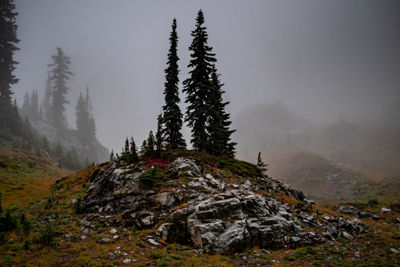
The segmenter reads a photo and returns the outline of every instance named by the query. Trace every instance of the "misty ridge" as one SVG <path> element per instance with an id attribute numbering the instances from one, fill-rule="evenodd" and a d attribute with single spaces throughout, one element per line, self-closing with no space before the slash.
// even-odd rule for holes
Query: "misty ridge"
<path id="1" fill-rule="evenodd" d="M 251 105 L 267 102 L 272 103 L 280 100 L 292 111 L 309 119 L 323 121 L 336 121 L 342 115 L 343 119 L 360 120 L 370 116 L 375 116 L 398 99 L 398 80 L 397 65 L 398 30 L 391 19 L 397 10 L 379 7 L 375 2 L 365 6 L 360 10 L 356 4 L 349 5 L 348 10 L 358 9 L 357 20 L 340 4 L 315 3 L 308 13 L 301 9 L 300 4 L 264 3 L 259 5 L 227 4 L 225 15 L 221 16 L 222 2 L 216 5 L 208 1 L 198 5 L 197 11 L 191 4 L 163 6 L 165 12 L 156 11 L 157 4 L 129 4 L 113 5 L 101 2 L 94 12 L 88 2 L 77 8 L 67 3 L 53 3 L 44 1 L 42 5 L 62 14 L 58 20 L 49 14 L 42 14 L 40 5 L 22 4 L 19 10 L 20 50 L 16 52 L 16 58 L 20 63 L 16 71 L 20 79 L 15 91 L 18 102 L 22 106 L 25 92 L 37 89 L 42 99 L 47 76 L 45 72 L 55 48 L 60 46 L 71 59 L 71 70 L 75 75 L 71 77 L 66 116 L 71 126 L 75 125 L 75 105 L 80 93 L 89 85 L 92 94 L 93 110 L 96 116 L 97 136 L 110 150 L 120 150 L 122 139 L 133 134 L 136 140 L 142 140 L 148 136 L 148 129 L 156 129 L 156 118 L 163 103 L 162 91 L 169 29 L 172 18 L 177 17 L 179 38 L 178 51 L 181 81 L 187 78 L 189 69 L 185 67 L 190 59 L 190 33 L 193 27 L 193 15 L 201 8 L 206 11 L 206 22 L 210 37 L 210 43 L 218 57 L 217 66 L 222 75 L 221 79 L 225 84 L 225 99 L 231 102 L 228 108 L 234 121 L 237 114 Z M 104 10 L 118 11 L 120 15 L 107 22 L 100 20 Z M 368 19 L 375 9 L 382 13 L 376 19 L 379 23 Z M 183 133 L 185 140 L 189 140 L 189 131 L 184 124 Z M 151 23 L 143 23 L 148 15 L 152 17 Z M 245 19 L 238 21 L 236 16 L 239 12 Z M 47 21 L 52 21 L 55 27 L 46 27 Z M 29 51 L 36 51 L 30 54 L 23 47 L 30 44 Z M 49 40 L 39 46 L 36 40 Z M 61 31 L 57 29 L 74 28 L 74 31 Z M 395 40 L 384 42 L 391 35 Z M 336 23 L 336 19 L 340 20 L 346 27 Z M 185 103 L 181 103 L 181 109 L 185 110 Z M 319 23 L 320 16 L 327 18 Z M 396 118 L 396 108 L 392 114 Z M 113 108 L 116 102 L 119 108 Z"/>
<path id="2" fill-rule="evenodd" d="M 399 97 L 397 93 L 367 94 L 353 89 L 346 93 L 343 88 L 326 90 L 327 84 L 319 84 L 313 92 L 304 90 L 304 84 L 291 84 L 292 91 L 280 94 L 251 83 L 244 85 L 243 90 L 234 83 L 236 79 L 229 76 L 230 68 L 220 64 L 227 69 L 228 75 L 223 74 L 225 96 L 230 102 L 221 102 L 228 113 L 232 113 L 232 130 L 226 129 L 232 136 L 232 145 L 237 143 L 236 157 L 255 163 L 258 152 L 262 152 L 271 169 L 272 175 L 283 175 L 281 168 L 287 158 L 303 151 L 314 153 L 344 168 L 348 168 L 379 180 L 388 175 L 398 175 L 399 169 L 397 137 L 398 133 L 400 111 L 397 104 Z M 70 129 L 72 138 L 61 142 L 67 151 L 81 151 L 83 146 L 88 148 L 81 153 L 82 160 L 88 162 L 106 160 L 109 152 L 97 142 L 98 138 L 111 146 L 113 156 L 126 150 L 123 140 L 136 140 L 138 149 L 144 151 L 149 139 L 154 139 L 161 122 L 165 108 L 160 100 L 162 82 L 156 87 L 157 93 L 152 90 L 145 94 L 145 89 L 134 88 L 127 90 L 138 92 L 132 99 L 132 103 L 124 103 L 117 93 L 105 98 L 100 96 L 105 94 L 96 80 L 86 81 L 90 86 L 90 98 L 87 90 L 86 98 L 82 98 L 82 90 L 77 90 L 86 86 L 75 82 L 83 75 L 71 68 L 75 75 L 68 77 L 68 90 L 60 101 L 65 112 L 60 118 L 52 120 L 47 113 L 50 106 L 47 102 L 54 101 L 48 88 L 52 87 L 50 75 L 43 89 L 26 93 L 20 113 L 35 123 L 40 132 L 47 132 L 46 136 L 54 145 L 60 142 L 51 132 L 55 133 L 57 128 L 65 130 L 77 124 L 77 130 Z M 178 64 L 172 72 L 177 74 L 178 80 L 173 82 L 174 94 L 178 101 L 174 109 L 179 114 L 190 106 L 184 81 L 191 71 L 184 68 L 188 63 L 185 53 L 186 48 L 176 40 L 176 55 Z M 190 141 L 189 131 L 192 126 L 187 113 L 182 122 L 179 116 L 177 126 L 170 126 L 178 131 L 182 129 L 181 143 L 205 151 L 205 147 L 201 148 L 192 141 L 201 137 L 202 133 Z M 236 98 L 238 90 L 245 92 L 249 90 L 257 96 L 257 102 L 266 104 L 251 104 L 252 94 Z M 79 113 L 77 104 L 74 110 L 74 99 L 87 107 L 80 119 L 75 116 Z M 226 50 L 233 43 L 218 39 L 217 47 L 223 46 Z M 75 65 L 79 70 L 79 58 L 72 58 L 67 65 Z M 188 34 L 179 34 L 179 26 L 176 39 L 181 38 L 185 44 Z M 246 71 L 242 68 L 238 68 L 240 75 L 234 75 L 246 79 Z M 165 52 L 157 51 L 158 61 L 165 59 Z M 316 72 L 306 78 L 312 81 L 321 74 Z M 152 73 L 150 80 L 158 80 L 160 75 Z M 123 80 L 123 71 L 113 75 Z M 339 77 L 336 69 L 332 69 L 332 74 Z M 109 117 L 114 111 L 122 110 L 114 114 L 114 118 Z M 150 108 L 143 112 L 143 104 Z M 103 103 L 101 108 L 96 108 L 99 102 Z M 112 92 L 119 86 L 107 89 Z M 229 55 L 241 56 L 236 52 Z M 186 23 L 181 26 L 185 32 Z M 260 96 L 257 90 L 264 92 Z M 326 91 L 326 97 L 320 94 Z M 49 124 L 55 128 L 49 130 Z M 213 63 L 214 68 L 220 63 Z M 129 130 L 122 131 L 128 126 Z M 179 98 L 187 100 L 181 102 Z M 90 145 L 92 139 L 96 141 Z M 305 99 L 306 94 L 311 96 Z M 147 129 L 152 129 L 150 134 Z M 184 57 L 180 59 L 182 53 Z"/>

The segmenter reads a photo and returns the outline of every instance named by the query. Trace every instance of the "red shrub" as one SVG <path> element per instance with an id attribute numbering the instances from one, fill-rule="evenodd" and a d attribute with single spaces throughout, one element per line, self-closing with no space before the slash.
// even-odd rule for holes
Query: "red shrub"
<path id="1" fill-rule="evenodd" d="M 146 157 L 145 156 L 145 161 L 142 165 L 146 167 L 150 167 L 154 165 L 163 166 L 169 165 L 170 163 L 170 161 L 156 158 Z"/>

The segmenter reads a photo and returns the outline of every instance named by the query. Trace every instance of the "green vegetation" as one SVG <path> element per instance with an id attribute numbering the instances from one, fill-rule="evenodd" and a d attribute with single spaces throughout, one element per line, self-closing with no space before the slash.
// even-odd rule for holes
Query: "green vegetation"
<path id="1" fill-rule="evenodd" d="M 214 168 L 218 168 L 226 174 L 238 175 L 245 177 L 258 177 L 259 173 L 257 167 L 253 164 L 248 162 L 242 161 L 228 157 L 224 157 L 211 155 L 207 153 L 198 152 L 194 151 L 187 151 L 184 150 L 180 151 L 173 151 L 166 155 L 165 156 L 168 160 L 172 160 L 178 157 L 186 157 L 194 159 L 199 166 L 205 168 L 209 167 Z"/>
<path id="2" fill-rule="evenodd" d="M 20 149 L 4 147 L 0 147 L 0 192 L 2 195 L 2 205 L 4 206 L 12 203 L 12 207 L 21 208 L 36 204 L 41 199 L 47 198 L 50 187 L 57 179 L 70 173 L 71 172 L 55 166 L 49 159 L 37 156 L 35 152 Z"/>
<path id="3" fill-rule="evenodd" d="M 234 148 L 236 144 L 231 141 L 231 134 L 235 131 L 229 129 L 231 124 L 230 115 L 226 112 L 225 107 L 230 102 L 223 102 L 222 95 L 225 92 L 221 89 L 223 85 L 219 80 L 219 75 L 217 72 L 215 65 L 216 60 L 215 55 L 212 51 L 212 47 L 208 45 L 208 35 L 204 24 L 205 20 L 202 10 L 199 10 L 197 15 L 195 28 L 191 33 L 193 40 L 189 49 L 191 52 L 191 59 L 188 67 L 191 68 L 188 78 L 183 82 L 184 88 L 183 90 L 186 94 L 186 99 L 187 107 L 185 120 L 191 129 L 192 135 L 191 142 L 196 151 L 205 152 L 220 155 L 234 156 Z"/>
<path id="4" fill-rule="evenodd" d="M 399 176 L 394 176 L 390 177 L 387 177 L 378 182 L 373 182 L 356 184 L 356 189 L 362 193 L 357 196 L 356 200 L 359 202 L 368 202 L 369 204 L 373 204 L 377 205 L 379 203 L 395 203 L 400 204 L 400 199 L 399 195 L 400 189 L 400 181 Z"/>
<path id="5" fill-rule="evenodd" d="M 178 104 L 180 102 L 178 85 L 179 81 L 178 73 L 179 75 L 178 62 L 179 58 L 177 54 L 178 36 L 176 30 L 177 26 L 176 19 L 174 19 L 172 25 L 172 30 L 170 34 L 170 46 L 168 56 L 167 68 L 165 70 L 165 80 L 166 78 L 164 93 L 164 99 L 165 103 L 163 107 L 162 121 L 163 133 L 166 143 L 167 148 L 172 149 L 185 148 L 186 144 L 181 133 L 182 124 L 183 124 L 181 111 Z"/>
<path id="6" fill-rule="evenodd" d="M 400 215 L 395 211 L 389 214 L 380 215 L 379 221 L 362 219 L 363 223 L 367 224 L 369 232 L 353 240 L 340 239 L 332 244 L 323 244 L 293 249 L 271 250 L 267 253 L 254 248 L 243 253 L 246 259 L 238 254 L 228 255 L 218 255 L 196 254 L 190 246 L 176 244 L 169 244 L 154 248 L 147 243 L 146 236 L 155 234 L 156 229 L 139 230 L 128 226 L 125 233 L 122 227 L 118 229 L 120 238 L 114 241 L 110 233 L 111 227 L 99 221 L 91 221 L 95 228 L 83 239 L 79 221 L 85 217 L 79 210 L 79 200 L 84 197 L 92 175 L 107 167 L 110 163 L 99 166 L 94 166 L 60 179 L 53 187 L 48 186 L 43 197 L 46 201 L 41 202 L 35 201 L 25 206 L 23 215 L 19 209 L 11 209 L 17 199 L 3 196 L 3 212 L 1 216 L 12 222 L 12 229 L 0 233 L 0 255 L 0 265 L 9 266 L 15 265 L 52 266 L 62 265 L 87 266 L 103 266 L 122 265 L 122 260 L 126 258 L 135 259 L 136 266 L 145 266 L 150 263 L 156 266 L 232 266 L 236 265 L 253 266 L 286 265 L 293 266 L 332 265 L 337 266 L 378 265 L 393 266 L 400 260 L 399 255 L 394 253 L 389 249 L 397 247 L 400 236 L 394 224 L 394 219 Z M 167 162 L 180 157 L 187 157 L 196 161 L 199 166 L 203 166 L 204 171 L 221 174 L 216 176 L 237 183 L 239 175 L 249 179 L 258 175 L 257 167 L 252 164 L 226 157 L 220 157 L 193 151 L 164 151 L 161 156 Z M 162 183 L 168 180 L 166 170 L 155 161 L 148 161 L 144 158 L 139 158 L 141 166 L 147 169 L 140 179 L 149 184 Z M 390 205 L 379 201 L 378 205 L 368 204 L 359 207 L 371 211 L 378 211 L 382 205 Z M 114 253 L 117 247 L 121 247 L 121 253 L 126 252 L 128 256 L 117 255 L 115 260 L 109 259 L 108 253 Z M 110 244 L 101 244 L 97 242 L 102 238 L 111 238 Z M 41 228 L 43 218 L 54 220 Z M 299 201 L 291 204 L 303 207 L 304 203 Z M 317 206 L 312 207 L 323 212 L 328 212 Z M 281 195 L 282 200 L 288 201 L 287 196 Z M 355 257 L 355 251 L 360 253 L 361 257 Z M 74 198 L 78 201 L 71 204 Z"/>
<path id="7" fill-rule="evenodd" d="M 139 177 L 139 179 L 144 185 L 149 186 L 153 186 L 154 184 L 155 183 L 164 177 L 162 173 L 158 167 L 157 166 L 153 166 L 150 168 Z"/>
<path id="8" fill-rule="evenodd" d="M 55 238 L 57 233 L 56 232 L 51 224 L 47 224 L 44 228 L 40 230 L 37 237 L 36 242 L 46 245 L 55 245 Z"/>

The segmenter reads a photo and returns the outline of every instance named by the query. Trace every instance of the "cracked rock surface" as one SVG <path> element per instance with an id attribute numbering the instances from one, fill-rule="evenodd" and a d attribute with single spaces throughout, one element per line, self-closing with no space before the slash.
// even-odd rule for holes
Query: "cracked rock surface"
<path id="1" fill-rule="evenodd" d="M 148 170 L 139 164 L 121 167 L 115 164 L 95 174 L 91 179 L 87 194 L 83 202 L 84 208 L 89 212 L 88 219 L 101 221 L 109 225 L 134 226 L 140 228 L 157 228 L 158 238 L 171 242 L 190 244 L 206 253 L 231 253 L 240 252 L 252 247 L 269 248 L 294 247 L 304 245 L 311 245 L 343 237 L 347 238 L 366 231 L 364 226 L 359 220 L 315 212 L 311 207 L 313 202 L 305 199 L 303 193 L 273 179 L 264 176 L 256 177 L 235 177 L 234 183 L 231 179 L 222 179 L 221 172 L 216 168 L 207 168 L 203 172 L 194 159 L 180 157 L 166 165 L 158 168 L 160 174 L 150 187 L 142 178 Z"/>

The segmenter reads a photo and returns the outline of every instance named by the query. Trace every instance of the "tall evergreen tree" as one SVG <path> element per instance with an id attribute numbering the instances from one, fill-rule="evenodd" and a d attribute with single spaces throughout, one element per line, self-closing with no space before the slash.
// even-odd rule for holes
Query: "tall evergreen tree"
<path id="1" fill-rule="evenodd" d="M 216 62 L 215 55 L 211 52 L 212 48 L 207 44 L 208 36 L 204 23 L 204 18 L 202 10 L 199 10 L 196 22 L 196 29 L 190 34 L 193 36 L 193 40 L 189 50 L 192 51 L 190 64 L 187 66 L 193 69 L 189 72 L 190 77 L 184 81 L 184 92 L 187 94 L 185 102 L 188 103 L 185 120 L 191 128 L 192 134 L 191 142 L 196 150 L 204 152 L 206 151 L 207 136 L 206 125 L 208 118 L 209 101 L 211 92 L 210 80 L 210 76 L 214 62 Z"/>
<path id="2" fill-rule="evenodd" d="M 153 157 L 155 154 L 155 140 L 154 135 L 152 130 L 150 130 L 149 135 L 147 141 L 147 146 L 146 155 L 149 156 Z"/>
<path id="3" fill-rule="evenodd" d="M 120 159 L 126 162 L 129 160 L 130 148 L 128 136 L 125 141 L 125 146 L 123 147 Z"/>
<path id="4" fill-rule="evenodd" d="M 0 6 L 0 128 L 9 129 L 13 134 L 18 129 L 14 129 L 16 124 L 20 124 L 20 118 L 15 116 L 12 100 L 12 95 L 11 86 L 19 80 L 12 74 L 16 67 L 17 62 L 13 59 L 14 52 L 19 49 L 15 46 L 19 41 L 17 37 L 17 32 L 16 17 L 18 13 L 15 10 L 15 5 L 13 0 L 2 0 Z"/>
<path id="5" fill-rule="evenodd" d="M 50 74 L 48 74 L 44 96 L 44 98 L 42 104 L 44 115 L 45 122 L 46 121 L 51 122 L 52 120 L 51 116 L 52 108 L 51 104 L 52 90 L 51 78 Z"/>
<path id="6" fill-rule="evenodd" d="M 177 54 L 177 50 L 178 38 L 176 30 L 177 26 L 175 18 L 172 25 L 172 29 L 169 40 L 170 40 L 170 46 L 168 56 L 167 67 L 165 70 L 165 77 L 166 79 L 164 93 L 165 104 L 163 107 L 163 123 L 165 131 L 165 137 L 168 147 L 172 149 L 185 148 L 186 144 L 181 133 L 182 123 L 182 114 L 178 104 L 179 104 L 180 100 L 179 95 L 179 90 L 178 86 L 179 80 L 178 73 L 179 75 L 178 62 L 179 58 Z"/>
<path id="7" fill-rule="evenodd" d="M 85 130 L 87 123 L 88 119 L 87 117 L 85 100 L 82 95 L 82 93 L 80 93 L 76 106 L 76 122 L 78 133 L 81 135 L 82 132 L 85 132 Z"/>
<path id="8" fill-rule="evenodd" d="M 89 87 L 87 86 L 86 90 L 86 94 L 85 101 L 87 115 L 89 119 L 88 120 L 88 137 L 92 139 L 95 139 L 96 133 L 96 129 L 94 116 L 92 110 L 92 103 L 90 99 L 89 91 Z"/>
<path id="9" fill-rule="evenodd" d="M 22 108 L 22 111 L 24 116 L 28 116 L 28 115 L 30 111 L 30 106 L 31 102 L 30 101 L 30 97 L 28 92 L 26 92 L 24 96 L 24 100 Z"/>
<path id="10" fill-rule="evenodd" d="M 40 116 L 39 115 L 39 106 L 38 95 L 36 90 L 32 90 L 31 96 L 30 111 L 29 113 L 30 115 L 31 120 L 38 120 Z"/>
<path id="11" fill-rule="evenodd" d="M 67 82 L 72 74 L 69 69 L 70 57 L 66 56 L 61 48 L 57 46 L 57 54 L 52 56 L 53 63 L 48 65 L 51 69 L 50 74 L 51 74 L 50 79 L 53 84 L 52 111 L 52 123 L 54 127 L 59 134 L 66 128 L 66 121 L 64 113 L 65 111 L 65 106 L 68 102 L 66 95 L 69 89 L 67 85 Z"/>
<path id="12" fill-rule="evenodd" d="M 164 134 L 165 130 L 163 127 L 163 122 L 164 118 L 163 118 L 162 114 L 159 114 L 157 120 L 157 129 L 155 137 L 156 155 L 158 157 L 160 157 L 161 153 L 161 151 L 163 148 L 164 138 Z"/>
<path id="13" fill-rule="evenodd" d="M 264 175 L 267 170 L 267 166 L 262 160 L 261 156 L 261 152 L 259 152 L 258 155 L 257 162 L 257 166 L 256 164 L 258 172 L 262 175 Z"/>
<path id="14" fill-rule="evenodd" d="M 91 109 L 91 104 L 88 87 L 87 89 L 85 98 L 81 93 L 78 99 L 76 107 L 76 121 L 78 133 L 81 140 L 87 144 L 90 144 L 95 138 L 95 130 L 96 132 L 95 121 Z"/>
<path id="15" fill-rule="evenodd" d="M 132 136 L 130 139 L 130 152 L 129 161 L 133 163 L 138 161 L 138 156 L 136 144 Z"/>
<path id="16" fill-rule="evenodd" d="M 208 117 L 207 130 L 209 137 L 207 144 L 207 152 L 216 155 L 226 155 L 230 157 L 234 157 L 234 148 L 237 143 L 231 142 L 231 134 L 236 130 L 230 130 L 231 121 L 230 120 L 230 115 L 226 112 L 225 108 L 230 102 L 223 102 L 222 94 L 225 92 L 221 89 L 223 85 L 220 81 L 215 66 L 214 66 L 212 71 L 211 78 L 211 89 L 212 89 L 209 102 L 210 106 L 209 110 L 210 116 Z"/>
<path id="17" fill-rule="evenodd" d="M 147 142 L 148 141 L 144 140 L 141 146 L 140 150 L 140 154 L 141 156 L 145 156 L 147 152 Z"/>

